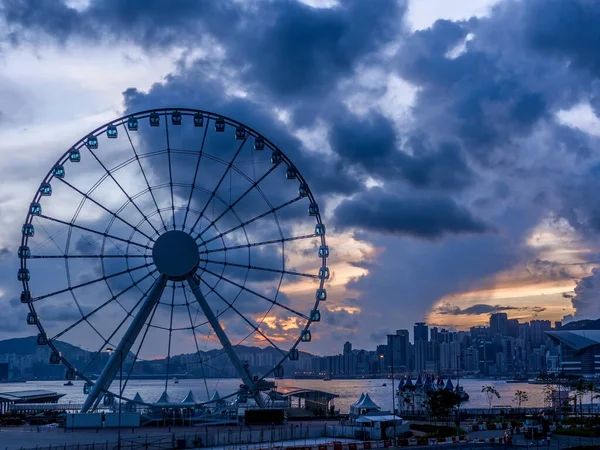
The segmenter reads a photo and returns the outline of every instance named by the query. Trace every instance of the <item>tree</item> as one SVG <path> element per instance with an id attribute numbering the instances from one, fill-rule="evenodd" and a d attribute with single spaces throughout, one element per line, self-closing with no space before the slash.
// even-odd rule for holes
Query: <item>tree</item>
<path id="1" fill-rule="evenodd" d="M 501 397 L 499 393 L 495 387 L 491 385 L 484 385 L 481 392 L 483 392 L 487 398 L 489 409 L 491 409 L 492 403 L 494 398 L 499 398 Z"/>
<path id="2" fill-rule="evenodd" d="M 588 386 L 583 379 L 584 378 L 579 378 L 577 381 L 571 384 L 571 389 L 575 390 L 573 397 L 574 405 L 575 409 L 574 411 L 577 415 L 577 402 L 579 399 L 579 411 L 582 415 L 582 406 L 584 394 L 588 391 Z"/>
<path id="3" fill-rule="evenodd" d="M 414 407 L 415 407 L 414 403 L 415 389 L 413 386 L 406 387 L 406 386 L 400 390 L 399 395 L 402 399 L 403 404 L 408 408 L 406 409 L 411 408 L 414 413 Z"/>
<path id="4" fill-rule="evenodd" d="M 445 389 L 433 390 L 435 389 L 430 389 L 425 392 L 425 396 L 423 400 L 423 405 L 427 410 L 431 416 L 448 416 L 452 410 L 458 406 L 461 402 L 461 396 L 452 390 Z"/>
<path id="5" fill-rule="evenodd" d="M 522 404 L 528 402 L 529 398 L 529 394 L 525 391 L 519 390 L 517 390 L 514 395 L 513 399 L 513 403 L 515 403 L 520 411 Z"/>
<path id="6" fill-rule="evenodd" d="M 555 386 L 551 385 L 546 385 L 543 389 L 544 399 L 545 403 L 549 406 L 556 410 L 556 401 L 557 397 L 556 394 L 558 390 Z M 559 402 L 560 404 L 560 398 L 559 400 L 558 398 Z"/>

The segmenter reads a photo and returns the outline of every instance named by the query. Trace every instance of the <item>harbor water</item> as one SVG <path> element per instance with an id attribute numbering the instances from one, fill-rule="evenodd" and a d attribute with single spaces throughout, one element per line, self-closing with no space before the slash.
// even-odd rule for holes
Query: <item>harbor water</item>
<path id="1" fill-rule="evenodd" d="M 332 381 L 284 379 L 276 381 L 277 388 L 299 388 L 320 390 L 340 395 L 335 400 L 335 406 L 342 413 L 347 413 L 350 405 L 357 400 L 362 392 L 368 392 L 373 400 L 386 411 L 391 409 L 394 388 L 390 380 L 374 379 L 330 380 Z M 521 407 L 544 407 L 544 385 L 524 383 L 508 383 L 504 381 L 488 380 L 461 379 L 460 384 L 470 396 L 469 401 L 463 404 L 464 408 L 488 408 L 487 397 L 481 391 L 484 385 L 493 385 L 501 396 L 493 399 L 492 406 L 516 406 L 513 400 L 515 392 L 519 390 L 527 392 L 530 400 Z M 241 382 L 236 379 L 209 379 L 205 380 L 201 379 L 181 379 L 177 384 L 171 379 L 168 383 L 168 393 L 172 401 L 182 401 L 190 390 L 198 401 L 205 401 L 217 390 L 222 398 L 235 391 Z M 74 381 L 73 386 L 64 386 L 64 381 L 31 381 L 24 383 L 0 384 L 0 392 L 41 389 L 67 394 L 61 399 L 61 403 L 83 403 L 86 396 L 83 392 L 84 381 Z M 165 389 L 165 380 L 129 380 L 123 392 L 126 397 L 133 398 L 138 391 L 144 401 L 149 403 L 157 401 Z M 111 387 L 112 392 L 119 392 L 118 378 Z M 589 394 L 585 394 L 584 403 L 590 403 Z M 399 381 L 395 381 L 396 387 Z"/>

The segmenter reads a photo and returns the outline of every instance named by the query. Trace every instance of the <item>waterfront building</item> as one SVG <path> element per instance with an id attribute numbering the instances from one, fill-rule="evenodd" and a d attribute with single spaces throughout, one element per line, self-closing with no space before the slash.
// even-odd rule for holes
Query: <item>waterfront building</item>
<path id="1" fill-rule="evenodd" d="M 559 367 L 566 375 L 587 376 L 594 376 L 600 373 L 600 330 L 571 330 L 567 331 L 562 330 L 558 331 L 545 331 L 546 335 L 559 345 Z"/>

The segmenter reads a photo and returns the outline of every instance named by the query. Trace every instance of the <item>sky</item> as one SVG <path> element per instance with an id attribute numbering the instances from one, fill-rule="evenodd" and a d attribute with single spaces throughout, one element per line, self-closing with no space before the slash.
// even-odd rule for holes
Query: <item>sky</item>
<path id="1" fill-rule="evenodd" d="M 200 2 L 89 0 L 65 1 L 7 0 L 0 2 L 0 173 L 0 300 L 5 308 L 0 320 L 0 339 L 33 333 L 25 324 L 26 308 L 20 304 L 16 253 L 27 208 L 42 179 L 70 146 L 104 123 L 135 111 L 165 107 L 197 108 L 220 113 L 247 124 L 277 144 L 307 180 L 320 205 L 331 251 L 327 301 L 321 305 L 323 320 L 312 328 L 314 341 L 301 349 L 320 354 L 336 353 L 347 339 L 360 348 L 375 348 L 390 333 L 422 320 L 441 327 L 460 329 L 487 323 L 491 312 L 504 312 L 517 319 L 569 320 L 600 317 L 600 202 L 595 194 L 600 186 L 600 59 L 598 52 L 600 4 L 586 0 L 406 0 L 280 0 Z M 81 316 L 66 299 L 43 305 L 42 321 L 61 330 Z M 299 333 L 298 325 L 281 311 L 264 318 L 264 333 L 287 343 Z M 283 282 L 280 291 L 287 304 L 307 310 L 315 285 L 296 281 Z M 287 264 L 313 270 L 306 248 L 291 245 L 286 252 Z M 65 275 L 41 266 L 37 280 L 45 288 Z M 81 165 L 76 180 L 85 185 L 101 175 L 96 168 Z M 89 330 L 72 335 L 70 340 L 90 349 L 96 345 Z M 234 318 L 223 317 L 224 326 L 236 339 L 244 333 Z M 72 203 L 67 195 L 61 205 L 57 197 L 49 210 L 59 217 Z M 117 208 L 119 194 L 114 186 L 102 193 L 108 204 Z M 193 340 L 185 333 L 176 343 L 182 353 L 192 351 Z M 265 292 L 277 291 L 277 282 L 267 278 L 256 281 Z M 89 211 L 80 219 L 99 226 L 102 216 Z M 117 146 L 102 154 L 115 162 L 124 157 Z M 89 294 L 87 307 L 98 305 L 99 292 Z M 246 312 L 256 319 L 260 314 L 248 301 Z M 140 145 L 150 142 L 148 135 L 140 134 Z M 273 182 L 273 195 L 284 193 Z M 295 216 L 284 223 L 292 230 Z M 82 274 L 94 268 L 78 266 Z"/>

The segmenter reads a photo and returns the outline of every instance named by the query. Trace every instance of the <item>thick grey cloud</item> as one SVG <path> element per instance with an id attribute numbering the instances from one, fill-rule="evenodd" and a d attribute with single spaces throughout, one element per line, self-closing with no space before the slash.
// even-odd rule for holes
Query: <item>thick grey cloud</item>
<path id="1" fill-rule="evenodd" d="M 347 166 L 360 168 L 365 175 L 391 181 L 401 179 L 414 187 L 452 190 L 464 188 L 473 182 L 474 175 L 458 145 L 450 142 L 441 142 L 435 149 L 423 136 L 413 135 L 404 146 L 400 146 L 400 139 L 391 120 L 380 114 L 372 114 L 365 118 L 360 118 L 344 110 L 337 115 L 330 131 L 330 144 L 332 148 Z"/>
<path id="2" fill-rule="evenodd" d="M 592 274 L 579 280 L 574 290 L 574 295 L 570 296 L 572 305 L 575 310 L 574 314 L 566 316 L 564 319 L 569 321 L 590 318 L 596 318 L 600 317 L 600 269 L 594 267 Z"/>
<path id="3" fill-rule="evenodd" d="M 405 235 L 430 239 L 440 238 L 446 234 L 483 233 L 492 230 L 489 226 L 474 217 L 468 210 L 457 205 L 452 199 L 443 197 L 425 197 L 396 195 L 381 188 L 372 188 L 348 200 L 343 201 L 335 210 L 335 220 L 338 225 L 346 227 L 356 227 L 381 233 L 397 235 Z"/>
<path id="4" fill-rule="evenodd" d="M 540 51 L 568 62 L 577 67 L 589 70 L 591 74 L 598 76 L 600 72 L 600 57 L 597 51 L 597 43 L 600 38 L 600 31 L 598 27 L 598 20 L 600 20 L 600 3 L 589 1 L 549 0 L 551 1 L 536 0 L 529 2 L 524 11 L 524 18 L 527 25 L 525 38 L 533 47 Z"/>

